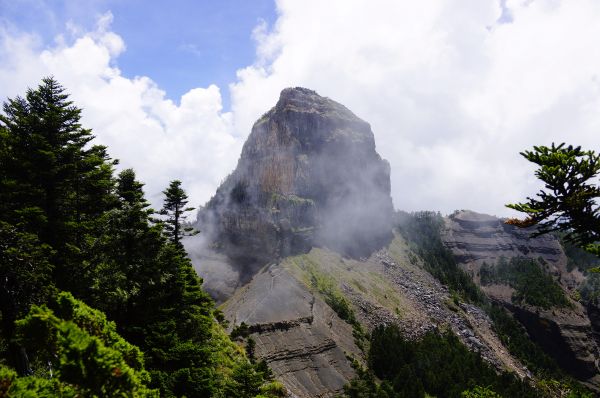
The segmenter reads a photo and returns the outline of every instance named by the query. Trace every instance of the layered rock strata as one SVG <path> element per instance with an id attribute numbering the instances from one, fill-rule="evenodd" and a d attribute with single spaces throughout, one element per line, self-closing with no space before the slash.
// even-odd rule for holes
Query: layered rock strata
<path id="1" fill-rule="evenodd" d="M 550 234 L 532 238 L 533 230 L 517 228 L 506 224 L 499 218 L 469 211 L 460 211 L 446 218 L 442 237 L 447 247 L 451 249 L 462 268 L 471 275 L 489 297 L 507 307 L 526 328 L 530 336 L 558 361 L 560 365 L 574 376 L 596 388 L 600 387 L 600 378 L 598 366 L 599 351 L 588 312 L 578 301 L 570 300 L 570 307 L 543 309 L 513 302 L 512 294 L 514 290 L 509 285 L 497 283 L 483 286 L 480 283 L 480 270 L 484 263 L 493 266 L 502 258 L 508 259 L 516 257 L 530 258 L 545 264 L 546 270 L 564 290 L 567 298 L 581 285 L 585 278 L 578 269 L 568 270 L 566 256 L 559 240 Z"/>

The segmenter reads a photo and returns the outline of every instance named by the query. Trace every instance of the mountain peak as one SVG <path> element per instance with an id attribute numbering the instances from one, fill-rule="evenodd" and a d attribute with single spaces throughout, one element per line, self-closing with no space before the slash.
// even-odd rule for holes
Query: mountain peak
<path id="1" fill-rule="evenodd" d="M 390 193 L 389 164 L 376 153 L 374 137 L 369 124 L 359 118 L 344 106 L 309 89 L 297 87 L 284 89 L 277 104 L 256 122 L 244 146 L 236 169 L 219 188 L 207 206 L 204 217 L 215 223 L 216 239 L 230 257 L 244 258 L 243 263 L 254 262 L 263 264 L 275 258 L 308 250 L 314 246 L 323 245 L 348 255 L 357 255 L 380 248 L 381 242 L 391 236 L 392 203 Z"/>

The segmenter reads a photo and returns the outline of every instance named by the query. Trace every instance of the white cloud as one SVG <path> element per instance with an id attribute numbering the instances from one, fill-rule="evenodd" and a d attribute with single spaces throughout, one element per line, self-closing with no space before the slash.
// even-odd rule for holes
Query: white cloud
<path id="1" fill-rule="evenodd" d="M 597 135 L 600 125 L 599 96 L 600 47 L 596 44 L 600 33 L 600 3 L 591 0 L 507 1 L 506 8 L 513 21 L 501 20 L 502 11 L 499 0 L 474 0 L 460 3 L 441 1 L 398 2 L 394 0 L 366 1 L 279 0 L 277 4 L 281 16 L 271 31 L 260 25 L 255 34 L 258 48 L 256 64 L 239 71 L 239 81 L 231 86 L 236 129 L 247 131 L 254 120 L 274 103 L 281 88 L 298 85 L 309 87 L 344 104 L 372 125 L 379 152 L 391 162 L 393 196 L 396 207 L 406 209 L 439 209 L 446 213 L 458 208 L 469 208 L 500 215 L 510 214 L 502 205 L 535 193 L 539 186 L 532 174 L 532 167 L 517 153 L 534 145 L 565 141 L 597 150 Z"/>
<path id="2" fill-rule="evenodd" d="M 278 0 L 278 20 L 272 28 L 261 22 L 252 33 L 257 45 L 255 63 L 239 69 L 237 81 L 231 83 L 232 112 L 222 111 L 220 90 L 215 86 L 191 89 L 177 105 L 148 77 L 124 78 L 115 64 L 126 43 L 110 28 L 111 14 L 102 17 L 95 32 L 83 32 L 71 23 L 68 29 L 77 39 L 69 43 L 58 37 L 55 45 L 44 50 L 36 36 L 0 30 L 0 97 L 13 96 L 36 84 L 43 75 L 53 74 L 68 88 L 77 104 L 84 108 L 84 124 L 93 128 L 100 142 L 108 144 L 111 154 L 137 170 L 155 204 L 169 179 L 181 178 L 194 203 L 206 202 L 226 174 L 232 170 L 253 122 L 274 105 L 282 88 L 302 85 L 340 102 L 371 123 L 379 151 L 392 165 L 392 192 L 396 207 L 409 210 L 436 209 L 447 212 L 462 207 L 500 215 L 509 214 L 503 205 L 535 193 L 539 186 L 532 174 L 533 167 L 517 154 L 535 144 L 567 141 L 597 150 L 600 123 L 600 46 L 596 45 L 600 32 L 600 4 L 594 0 L 507 0 L 503 11 L 499 0 L 472 0 L 459 3 L 439 0 L 407 1 L 328 0 Z"/>
<path id="3" fill-rule="evenodd" d="M 27 87 L 35 87 L 44 76 L 53 75 L 66 87 L 76 105 L 83 108 L 83 126 L 92 128 L 98 142 L 107 145 L 111 156 L 121 160 L 120 168 L 133 167 L 142 181 L 146 183 L 146 194 L 157 209 L 162 201 L 161 192 L 172 179 L 181 179 L 193 205 L 204 203 L 214 192 L 215 187 L 235 165 L 242 142 L 231 135 L 232 127 L 231 114 L 222 111 L 220 89 L 214 85 L 204 88 L 195 88 L 183 95 L 179 105 L 166 98 L 165 93 L 148 77 L 125 78 L 113 64 L 117 56 L 125 50 L 125 44 L 119 36 L 110 30 L 112 15 L 108 13 L 99 18 L 96 31 L 80 34 L 73 43 L 66 44 L 64 38 L 59 37 L 54 46 L 44 49 L 40 48 L 40 40 L 32 35 L 10 33 L 6 30 L 0 30 L 0 85 L 2 98 L 23 95 Z M 80 31 L 71 25 L 71 32 Z"/>

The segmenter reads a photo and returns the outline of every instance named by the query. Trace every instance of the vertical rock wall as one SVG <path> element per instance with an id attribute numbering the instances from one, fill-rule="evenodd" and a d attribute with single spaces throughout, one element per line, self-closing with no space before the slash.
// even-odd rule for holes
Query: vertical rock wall
<path id="1" fill-rule="evenodd" d="M 318 95 L 313 91 L 301 88 L 284 89 L 277 104 L 256 122 L 244 146 L 236 169 L 219 188 L 200 216 L 200 229 L 215 231 L 214 240 L 230 258 L 248 268 L 291 254 L 305 252 L 315 245 L 323 245 L 352 256 L 362 256 L 382 247 L 391 237 L 392 202 L 390 194 L 390 165 L 377 154 L 373 134 L 369 125 L 340 104 Z"/>

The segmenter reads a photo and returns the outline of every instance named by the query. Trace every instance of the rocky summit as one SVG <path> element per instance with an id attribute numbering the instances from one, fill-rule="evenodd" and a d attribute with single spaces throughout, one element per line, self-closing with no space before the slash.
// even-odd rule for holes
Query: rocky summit
<path id="1" fill-rule="evenodd" d="M 396 324 L 406 340 L 417 340 L 430 332 L 450 331 L 467 347 L 498 372 L 509 371 L 531 386 L 541 381 L 530 356 L 519 349 L 526 340 L 551 356 L 563 370 L 597 392 L 600 384 L 597 361 L 600 330 L 600 298 L 583 300 L 579 293 L 590 277 L 567 256 L 562 242 L 554 236 L 533 237 L 533 230 L 511 227 L 498 218 L 469 211 L 458 211 L 446 218 L 434 212 L 394 213 L 390 193 L 390 172 L 388 163 L 377 154 L 371 127 L 342 105 L 304 88 L 283 89 L 278 103 L 254 124 L 236 167 L 199 214 L 197 226 L 203 233 L 184 241 L 188 253 L 204 282 L 204 288 L 217 300 L 229 330 L 240 345 L 248 346 L 257 360 L 265 360 L 291 397 L 335 397 L 357 374 L 355 365 L 368 366 L 368 334 L 381 325 Z M 472 286 L 479 298 L 458 297 L 457 288 Z M 452 280 L 463 275 L 462 286 L 451 286 Z M 513 329 L 507 332 L 505 319 L 516 321 Z"/>
<path id="2" fill-rule="evenodd" d="M 242 151 L 237 167 L 226 179 L 200 215 L 200 229 L 213 231 L 213 239 L 227 256 L 241 267 L 251 269 L 274 259 L 307 251 L 313 246 L 325 246 L 351 256 L 364 256 L 380 247 L 391 238 L 392 201 L 390 194 L 390 165 L 376 153 L 374 137 L 369 124 L 359 118 L 344 106 L 305 88 L 289 88 L 283 90 L 275 107 L 266 113 L 255 123 Z"/>

